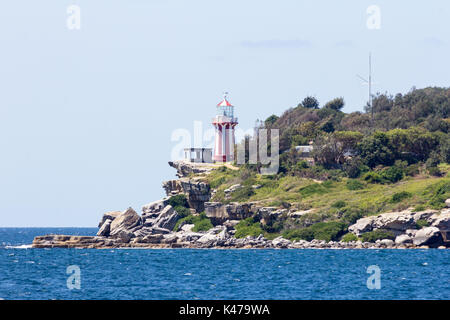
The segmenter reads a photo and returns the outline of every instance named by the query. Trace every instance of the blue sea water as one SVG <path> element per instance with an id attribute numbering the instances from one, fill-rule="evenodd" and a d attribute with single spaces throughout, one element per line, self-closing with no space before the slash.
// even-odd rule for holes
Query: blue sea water
<path id="1" fill-rule="evenodd" d="M 63 234 L 94 235 L 97 229 L 92 228 L 0 228 L 0 299 L 450 299 L 450 250 L 271 250 L 157 249 L 152 250 L 136 249 L 31 249 L 24 245 L 31 243 L 34 236 L 52 233 Z M 380 289 L 367 289 L 367 280 L 370 275 L 366 268 L 376 264 L 381 270 Z M 73 265 L 80 267 L 80 289 L 69 289 L 66 282 L 71 275 L 66 273 L 67 267 Z"/>

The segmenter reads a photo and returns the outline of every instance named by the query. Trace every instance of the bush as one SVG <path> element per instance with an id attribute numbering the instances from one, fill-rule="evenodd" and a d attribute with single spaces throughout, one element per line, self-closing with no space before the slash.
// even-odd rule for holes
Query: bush
<path id="1" fill-rule="evenodd" d="M 425 227 L 428 227 L 430 225 L 429 222 L 424 219 L 420 219 L 416 221 L 416 225 L 417 229 L 421 229 Z"/>
<path id="2" fill-rule="evenodd" d="M 341 239 L 341 241 L 345 242 L 358 241 L 358 237 L 352 233 L 348 233 L 344 235 Z"/>
<path id="3" fill-rule="evenodd" d="M 365 185 L 361 181 L 352 179 L 350 180 L 348 180 L 346 184 L 346 188 L 349 190 L 357 190 L 364 189 Z"/>
<path id="4" fill-rule="evenodd" d="M 346 208 L 343 215 L 342 216 L 341 220 L 349 225 L 354 224 L 356 221 L 364 216 L 363 212 L 359 209 L 355 208 Z"/>
<path id="5" fill-rule="evenodd" d="M 235 227 L 236 231 L 235 236 L 237 238 L 242 238 L 247 236 L 251 236 L 256 237 L 264 233 L 261 227 L 261 225 L 255 218 L 251 217 L 250 217 L 239 222 Z"/>
<path id="6" fill-rule="evenodd" d="M 191 213 L 190 209 L 189 209 L 185 207 L 179 206 L 175 206 L 174 209 L 178 214 L 181 218 L 189 216 Z"/>
<path id="7" fill-rule="evenodd" d="M 369 183 L 382 183 L 384 180 L 379 174 L 373 171 L 368 171 L 370 172 L 365 173 L 362 178 Z"/>
<path id="8" fill-rule="evenodd" d="M 189 208 L 189 205 L 185 195 L 183 194 L 179 194 L 169 198 L 168 203 L 170 205 L 175 208 L 180 206 L 182 207 Z"/>
<path id="9" fill-rule="evenodd" d="M 332 221 L 334 222 L 320 222 L 312 225 L 306 228 L 300 229 L 289 230 L 282 234 L 287 239 L 297 240 L 301 239 L 309 241 L 313 240 L 313 239 L 329 241 L 337 241 L 342 234 L 346 231 L 347 227 L 346 223 Z"/>
<path id="10" fill-rule="evenodd" d="M 447 180 L 444 180 L 429 186 L 427 188 L 425 192 L 426 193 L 430 194 L 430 198 L 429 203 L 432 207 L 436 209 L 440 209 L 444 207 L 445 203 L 445 200 L 450 197 L 450 179 L 445 179 Z"/>
<path id="11" fill-rule="evenodd" d="M 400 192 L 399 192 L 392 195 L 391 202 L 393 203 L 397 203 L 405 199 L 412 197 L 412 194 L 408 192 L 404 191 Z"/>
<path id="12" fill-rule="evenodd" d="M 200 215 L 189 215 L 179 220 L 178 221 L 175 226 L 173 230 L 174 231 L 178 231 L 178 230 L 183 222 L 187 224 L 194 224 L 194 228 L 192 230 L 195 232 L 202 231 L 206 231 L 212 228 L 213 228 L 213 226 L 209 218 L 208 219 L 205 213 L 201 213 Z"/>
<path id="13" fill-rule="evenodd" d="M 428 173 L 432 176 L 439 177 L 443 175 L 439 168 L 437 167 L 431 167 L 427 169 Z"/>
<path id="14" fill-rule="evenodd" d="M 379 229 L 381 230 L 376 230 L 362 234 L 361 236 L 361 240 L 364 242 L 375 242 L 378 240 L 389 239 L 393 240 L 395 239 L 395 235 L 392 232 Z"/>
<path id="15" fill-rule="evenodd" d="M 394 183 L 399 181 L 403 178 L 404 172 L 403 174 L 403 170 L 398 167 L 394 166 L 393 166 L 391 167 L 390 167 L 381 171 L 380 175 L 383 180 Z"/>

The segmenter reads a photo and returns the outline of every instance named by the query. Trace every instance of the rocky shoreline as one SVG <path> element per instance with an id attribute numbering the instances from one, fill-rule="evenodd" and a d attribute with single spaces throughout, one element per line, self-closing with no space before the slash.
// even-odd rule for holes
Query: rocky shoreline
<path id="1" fill-rule="evenodd" d="M 395 235 L 395 239 L 383 239 L 372 242 L 351 241 L 347 242 L 340 241 L 306 240 L 291 241 L 280 236 L 272 240 L 266 239 L 262 234 L 256 237 L 249 236 L 242 238 L 235 238 L 235 226 L 240 221 L 249 217 L 257 217 L 262 224 L 281 219 L 297 219 L 312 210 L 298 211 L 284 208 L 262 207 L 255 203 L 228 203 L 210 202 L 211 196 L 214 192 L 201 176 L 209 173 L 213 168 L 181 162 L 172 162 L 168 164 L 176 169 L 179 179 L 166 181 L 162 185 L 168 197 L 143 206 L 141 215 L 131 208 L 124 211 L 107 212 L 102 216 L 96 236 L 47 235 L 34 237 L 32 248 L 94 248 L 98 249 L 121 248 L 141 248 L 145 249 L 168 248 L 206 248 L 229 249 L 399 249 L 450 248 L 450 199 L 446 201 L 447 208 L 440 210 L 427 210 L 415 213 L 412 209 L 399 212 L 393 212 L 361 218 L 348 228 L 348 231 L 359 237 L 365 233 L 377 230 L 383 230 Z M 181 215 L 169 204 L 171 197 L 184 194 L 191 214 L 198 215 L 203 211 L 214 227 L 206 231 L 194 231 L 194 224 L 180 223 Z M 240 186 L 233 186 L 228 192 L 236 190 Z M 424 225 L 418 228 L 420 221 Z"/>

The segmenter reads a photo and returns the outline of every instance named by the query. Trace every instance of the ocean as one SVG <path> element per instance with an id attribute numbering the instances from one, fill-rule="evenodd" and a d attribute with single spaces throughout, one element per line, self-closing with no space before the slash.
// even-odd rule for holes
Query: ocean
<path id="1" fill-rule="evenodd" d="M 450 250 L 315 250 L 311 249 L 297 250 L 269 250 L 248 249 L 239 250 L 203 249 L 32 249 L 28 246 L 35 236 L 52 233 L 82 235 L 95 235 L 97 228 L 0 228 L 0 299 L 290 299 L 450 299 Z"/>

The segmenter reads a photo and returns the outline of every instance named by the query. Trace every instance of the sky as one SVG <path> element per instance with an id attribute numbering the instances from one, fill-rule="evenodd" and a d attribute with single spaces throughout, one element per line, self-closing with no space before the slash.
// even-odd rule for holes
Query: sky
<path id="1" fill-rule="evenodd" d="M 412 87 L 449 86 L 450 28 L 450 2 L 445 0 L 425 1 L 381 1 L 348 0 L 344 1 L 256 0 L 237 1 L 195 0 L 50 0 L 44 1 L 16 0 L 2 3 L 0 10 L 0 227 L 95 227 L 104 212 L 132 207 L 139 213 L 143 205 L 163 197 L 162 181 L 175 178 L 175 170 L 167 164 L 178 141 L 172 141 L 172 134 L 181 128 L 193 133 L 194 121 L 200 121 L 207 131 L 224 91 L 228 91 L 242 130 L 251 129 L 256 119 L 265 119 L 272 114 L 281 115 L 286 109 L 296 106 L 306 95 L 313 95 L 323 104 L 336 97 L 345 97 L 345 112 L 362 111 L 367 99 L 367 86 L 355 75 L 368 76 L 368 53 L 372 52 L 374 91 L 406 94 Z"/>

